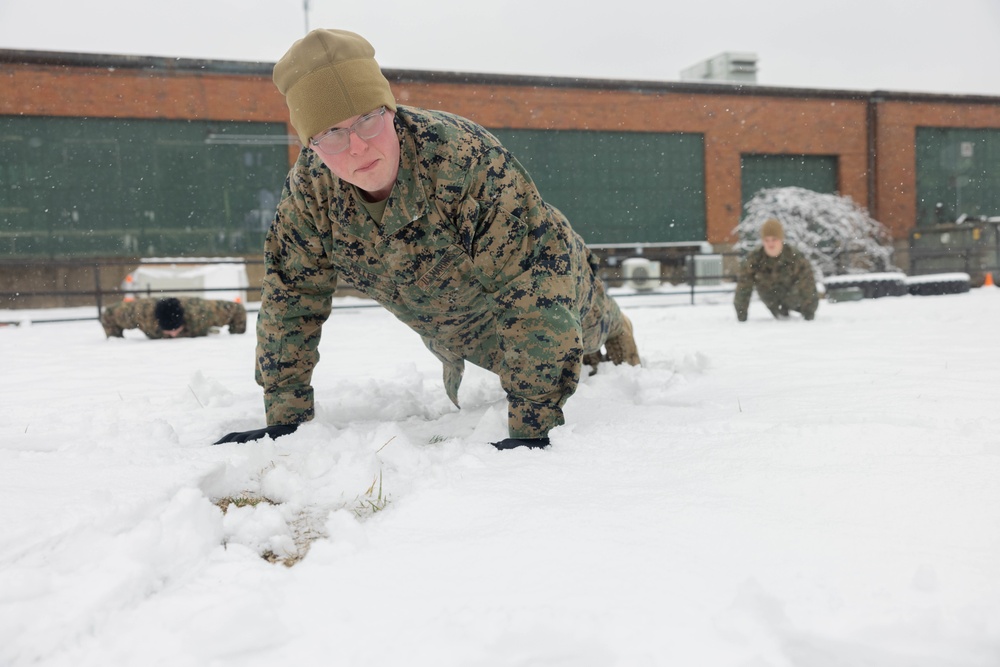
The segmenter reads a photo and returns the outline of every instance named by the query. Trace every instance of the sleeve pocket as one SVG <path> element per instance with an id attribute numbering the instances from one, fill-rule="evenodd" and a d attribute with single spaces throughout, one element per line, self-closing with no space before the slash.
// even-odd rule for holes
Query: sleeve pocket
<path id="1" fill-rule="evenodd" d="M 480 234 L 474 241 L 475 253 L 473 257 L 474 268 L 478 277 L 488 292 L 494 292 L 509 283 L 530 268 L 532 252 L 529 246 L 528 227 L 523 221 L 494 205 L 489 209 L 480 203 L 480 210 L 489 210 L 488 224 L 480 224 Z"/>

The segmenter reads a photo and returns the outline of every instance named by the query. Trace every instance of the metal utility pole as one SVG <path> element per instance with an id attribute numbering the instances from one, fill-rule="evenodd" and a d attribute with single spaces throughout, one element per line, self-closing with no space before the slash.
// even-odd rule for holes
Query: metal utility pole
<path id="1" fill-rule="evenodd" d="M 304 13 L 305 23 L 305 34 L 308 34 L 310 30 L 309 23 L 309 0 L 303 0 Z"/>

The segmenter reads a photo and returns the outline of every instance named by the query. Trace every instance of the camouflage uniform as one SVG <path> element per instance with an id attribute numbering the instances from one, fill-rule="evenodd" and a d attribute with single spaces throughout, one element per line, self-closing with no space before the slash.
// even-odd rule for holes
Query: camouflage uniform
<path id="1" fill-rule="evenodd" d="M 265 242 L 266 273 L 259 316 L 256 379 L 263 388 L 268 425 L 302 423 L 315 415 L 311 382 L 322 325 L 329 315 L 338 274 L 414 330 L 444 366 L 445 388 L 455 405 L 465 360 L 497 373 L 508 396 L 509 432 L 512 438 L 538 438 L 563 421 L 562 406 L 578 385 L 582 354 L 598 350 L 608 338 L 624 331 L 624 318 L 596 275 L 595 259 L 561 213 L 543 202 L 530 176 L 491 134 L 468 120 L 450 114 L 400 106 L 395 117 L 395 130 L 401 141 L 400 169 L 381 221 L 372 220 L 354 188 L 334 177 L 312 150 L 303 150 L 288 176 L 275 219 Z"/>
<path id="2" fill-rule="evenodd" d="M 246 331 L 246 310 L 242 304 L 218 300 L 205 300 L 194 297 L 177 297 L 184 310 L 184 327 L 177 337 L 195 337 L 206 336 L 213 327 L 229 326 L 229 333 L 241 334 Z M 107 337 L 123 337 L 123 330 L 137 328 L 143 331 L 148 338 L 155 339 L 165 338 L 155 316 L 155 310 L 158 298 L 142 298 L 135 301 L 118 303 L 105 308 L 101 315 L 100 320 Z"/>
<path id="3" fill-rule="evenodd" d="M 812 320 L 818 307 L 818 296 L 813 270 L 807 259 L 797 250 L 786 243 L 780 254 L 774 258 L 768 256 L 762 247 L 754 250 L 746 257 L 740 266 L 734 300 L 734 304 L 739 321 L 746 321 L 752 291 L 755 287 L 761 300 L 775 317 L 786 316 L 790 310 L 800 311 L 806 320 Z"/>

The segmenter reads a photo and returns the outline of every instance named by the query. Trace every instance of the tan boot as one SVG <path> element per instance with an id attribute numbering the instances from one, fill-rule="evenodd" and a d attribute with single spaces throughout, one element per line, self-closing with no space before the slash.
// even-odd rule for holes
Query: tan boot
<path id="1" fill-rule="evenodd" d="M 622 315 L 623 331 L 618 335 L 609 337 L 605 343 L 605 347 L 607 354 L 607 358 L 616 365 L 626 363 L 630 365 L 637 366 L 641 364 L 636 344 L 634 340 L 632 324 L 626 316 Z"/>
<path id="2" fill-rule="evenodd" d="M 605 360 L 604 356 L 600 350 L 596 352 L 585 354 L 582 359 L 582 365 L 591 367 L 588 376 L 592 376 L 596 374 L 598 369 L 598 365 Z"/>

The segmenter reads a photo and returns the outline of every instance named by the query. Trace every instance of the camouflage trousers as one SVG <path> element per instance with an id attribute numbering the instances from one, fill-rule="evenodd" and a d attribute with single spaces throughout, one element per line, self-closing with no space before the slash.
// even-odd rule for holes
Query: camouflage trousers
<path id="1" fill-rule="evenodd" d="M 586 301 L 591 306 L 581 318 L 580 343 L 572 377 L 561 376 L 561 394 L 541 403 L 522 399 L 513 394 L 504 382 L 509 402 L 508 425 L 510 437 L 539 437 L 553 427 L 563 423 L 561 407 L 577 387 L 584 357 L 589 353 L 598 353 L 607 340 L 627 333 L 631 339 L 631 331 L 617 303 L 605 293 L 603 283 L 595 279 L 591 285 L 592 292 Z M 430 337 L 421 336 L 425 346 L 442 362 L 444 386 L 449 399 L 459 407 L 458 392 L 464 373 L 466 359 Z M 506 365 L 512 357 L 510 350 L 504 351 L 498 337 L 482 337 L 475 355 L 469 356 L 468 360 L 499 375 L 502 379 L 510 372 Z"/>

